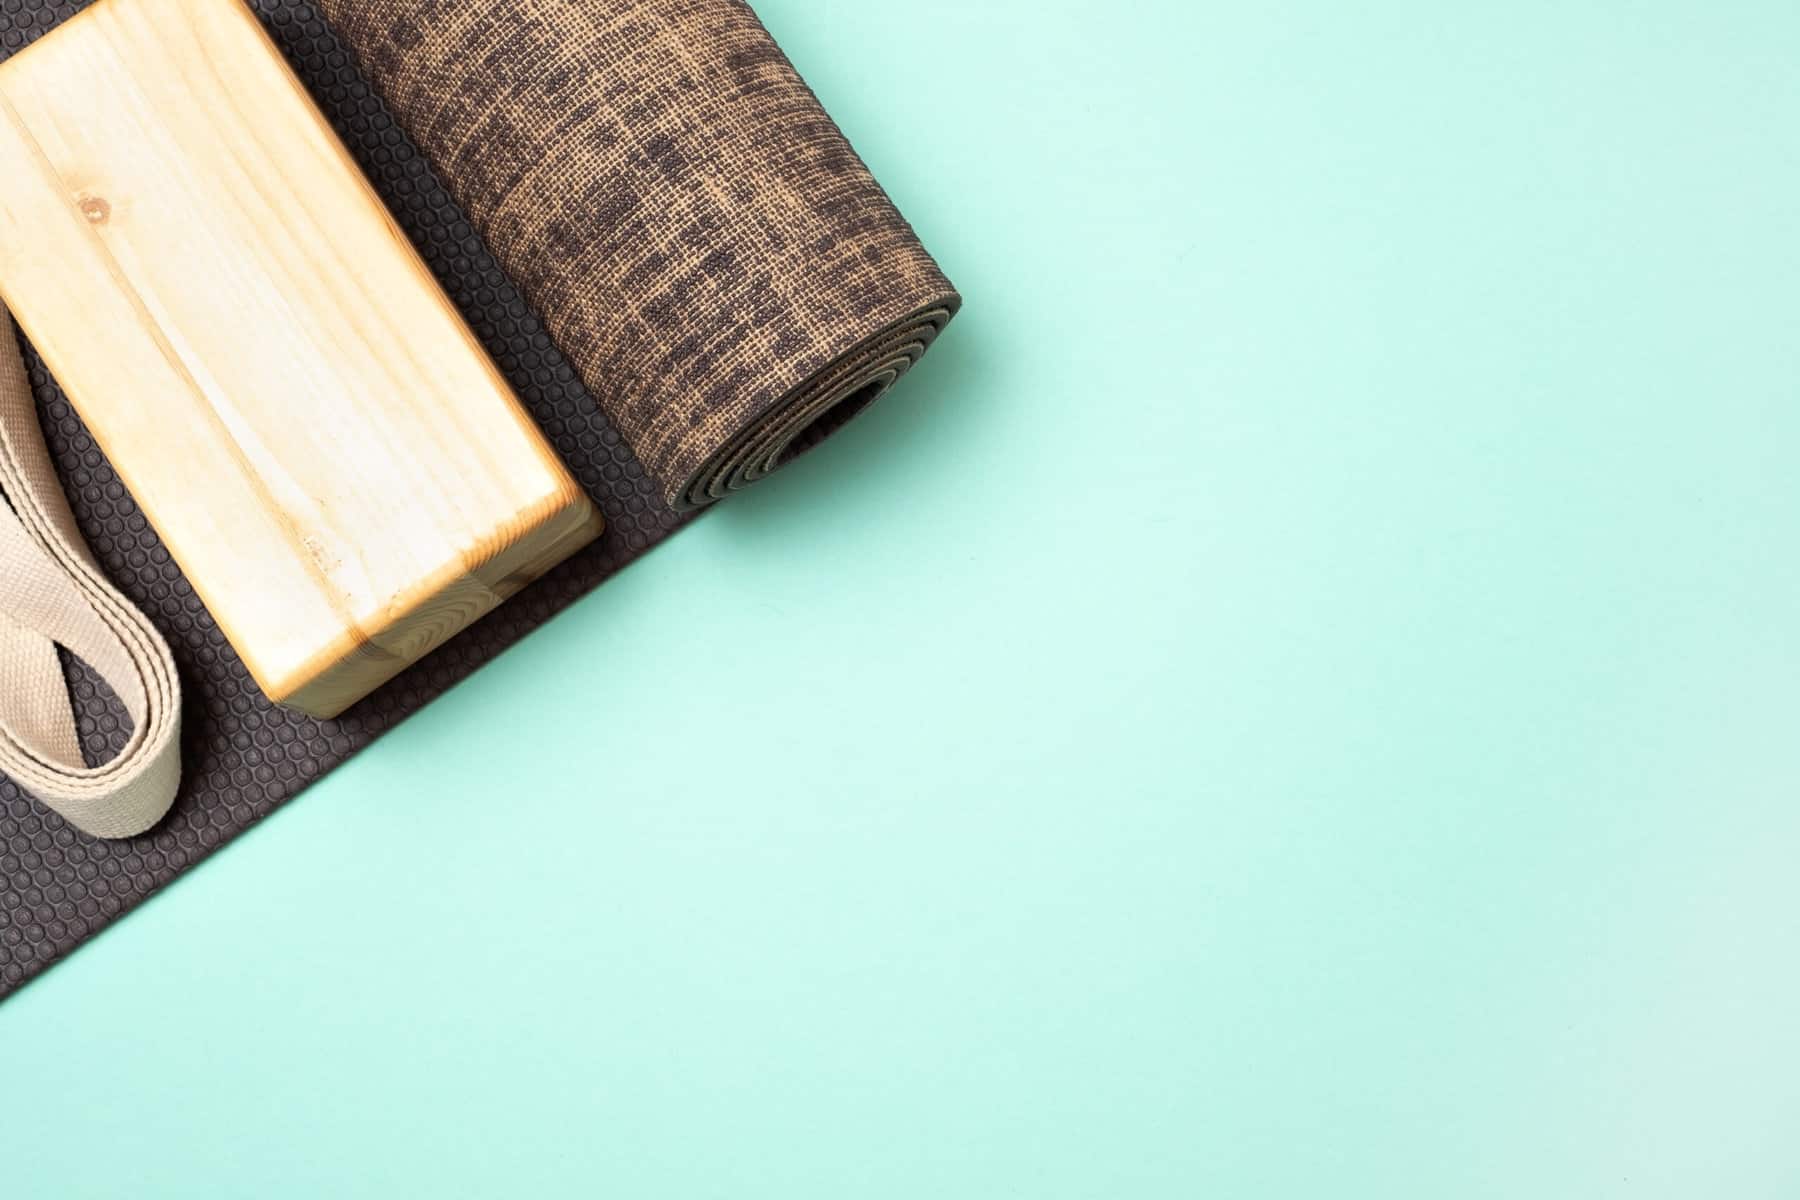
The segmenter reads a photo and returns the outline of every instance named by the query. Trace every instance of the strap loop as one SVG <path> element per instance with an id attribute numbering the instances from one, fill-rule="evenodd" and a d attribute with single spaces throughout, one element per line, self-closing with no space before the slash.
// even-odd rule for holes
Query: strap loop
<path id="1" fill-rule="evenodd" d="M 171 807 L 180 783 L 180 689 L 172 654 L 159 632 L 106 578 L 84 542 L 58 482 L 38 423 L 29 383 L 7 309 L 0 304 L 0 771 L 79 829 L 96 837 L 129 837 L 152 827 Z M 59 644 L 93 668 L 121 701 L 135 728 L 127 744 L 108 764 L 86 766 L 57 649 Z"/>

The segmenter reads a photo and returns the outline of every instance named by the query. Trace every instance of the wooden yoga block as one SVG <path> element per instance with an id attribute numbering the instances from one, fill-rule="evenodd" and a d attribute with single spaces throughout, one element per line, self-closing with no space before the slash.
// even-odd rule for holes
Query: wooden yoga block
<path id="1" fill-rule="evenodd" d="M 241 0 L 103 0 L 0 66 L 0 292 L 261 688 L 272 700 L 318 717 L 333 717 L 598 535 L 600 520 Z"/>

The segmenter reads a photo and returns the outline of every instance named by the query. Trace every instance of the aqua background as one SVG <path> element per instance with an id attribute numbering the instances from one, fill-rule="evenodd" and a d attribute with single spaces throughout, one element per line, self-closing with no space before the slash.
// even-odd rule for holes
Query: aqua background
<path id="1" fill-rule="evenodd" d="M 699 523 L 0 1008 L 0 1196 L 35 1198 L 613 1196 L 673 1200 L 1163 1200 L 1178 1197 L 1800 1197 L 1800 139 L 1800 7 L 1783 3 L 1177 2 L 762 0 L 762 13 L 969 296 L 969 310 L 914 379 L 825 450 Z"/>

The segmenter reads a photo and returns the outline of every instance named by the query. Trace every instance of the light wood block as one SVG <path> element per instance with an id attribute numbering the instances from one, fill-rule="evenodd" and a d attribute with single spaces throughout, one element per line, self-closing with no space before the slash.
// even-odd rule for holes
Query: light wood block
<path id="1" fill-rule="evenodd" d="M 602 523 L 241 0 L 103 0 L 0 66 L 0 291 L 156 529 L 269 698 L 319 717 L 334 716 L 596 536 Z"/>

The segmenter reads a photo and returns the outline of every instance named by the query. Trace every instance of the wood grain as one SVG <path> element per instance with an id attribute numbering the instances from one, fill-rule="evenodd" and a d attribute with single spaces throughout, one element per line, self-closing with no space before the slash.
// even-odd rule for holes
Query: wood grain
<path id="1" fill-rule="evenodd" d="M 320 717 L 334 716 L 599 534 L 601 519 L 553 453 L 241 0 L 104 0 L 0 66 L 0 291 L 177 561 L 270 699 Z"/>

